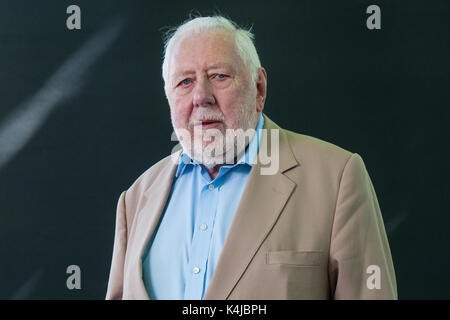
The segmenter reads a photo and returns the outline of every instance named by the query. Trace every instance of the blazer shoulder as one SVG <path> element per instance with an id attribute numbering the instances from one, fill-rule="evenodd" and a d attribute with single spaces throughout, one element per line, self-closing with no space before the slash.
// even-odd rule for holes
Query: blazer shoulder
<path id="1" fill-rule="evenodd" d="M 289 130 L 283 129 L 283 130 L 286 135 L 293 154 L 300 163 L 308 163 L 312 162 L 318 164 L 326 164 L 334 166 L 343 167 L 354 153 L 334 144 L 315 137 L 294 132 Z"/>
<path id="2" fill-rule="evenodd" d="M 177 165 L 173 160 L 173 155 L 170 155 L 160 160 L 145 171 L 136 179 L 126 191 L 126 196 L 125 201 L 128 208 L 133 207 L 137 209 L 142 206 L 141 201 L 146 190 L 156 182 L 160 179 L 171 179 L 166 175 L 173 167 Z"/>

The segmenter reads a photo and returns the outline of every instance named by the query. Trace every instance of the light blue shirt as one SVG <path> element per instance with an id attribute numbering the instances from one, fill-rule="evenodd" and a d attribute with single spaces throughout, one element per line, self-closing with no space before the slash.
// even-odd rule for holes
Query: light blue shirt
<path id="1" fill-rule="evenodd" d="M 142 257 L 143 280 L 150 299 L 174 299 L 181 300 L 186 299 L 195 300 L 203 298 L 216 266 L 230 226 L 259 148 L 260 131 L 263 127 L 264 120 L 261 113 L 256 129 L 256 134 L 251 141 L 245 153 L 236 164 L 221 166 L 217 177 L 212 181 L 203 165 L 193 163 L 187 154 L 182 153 L 181 157 L 162 219 L 153 236 L 149 241 Z"/>

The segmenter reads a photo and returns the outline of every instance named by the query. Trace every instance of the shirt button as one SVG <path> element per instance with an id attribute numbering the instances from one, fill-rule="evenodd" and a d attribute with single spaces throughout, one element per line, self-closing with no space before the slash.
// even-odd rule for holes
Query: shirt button
<path id="1" fill-rule="evenodd" d="M 193 271 L 194 274 L 198 274 L 200 272 L 200 268 L 196 267 L 194 267 L 192 271 Z"/>
<path id="2" fill-rule="evenodd" d="M 206 230 L 207 229 L 207 225 L 206 224 L 202 224 L 201 226 L 200 224 L 200 229 L 202 230 Z"/>
<path id="3" fill-rule="evenodd" d="M 209 184 L 209 188 L 208 186 L 209 190 L 213 190 L 214 189 L 214 185 L 213 184 Z"/>

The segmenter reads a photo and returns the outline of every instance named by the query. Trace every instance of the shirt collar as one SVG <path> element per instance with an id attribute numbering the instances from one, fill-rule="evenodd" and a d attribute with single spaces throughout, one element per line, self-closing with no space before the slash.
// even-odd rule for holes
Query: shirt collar
<path id="1" fill-rule="evenodd" d="M 246 164 L 252 166 L 257 155 L 259 148 L 260 139 L 261 135 L 261 131 L 264 125 L 264 118 L 261 112 L 255 131 L 256 139 L 254 135 L 244 154 L 240 158 L 237 163 L 230 166 L 235 166 L 239 164 Z M 188 155 L 183 151 L 180 156 L 180 159 L 175 175 L 176 178 L 183 173 L 185 168 L 188 164 L 191 165 L 199 165 L 199 163 L 194 160 Z"/>

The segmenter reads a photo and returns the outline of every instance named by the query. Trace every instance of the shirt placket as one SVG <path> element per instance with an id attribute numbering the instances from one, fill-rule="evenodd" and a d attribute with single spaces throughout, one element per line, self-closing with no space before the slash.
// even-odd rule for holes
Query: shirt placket
<path id="1" fill-rule="evenodd" d="M 189 264 L 186 277 L 185 299 L 196 300 L 202 299 L 204 292 L 209 251 L 212 239 L 212 235 L 217 208 L 218 202 L 218 187 L 216 182 L 209 182 L 201 190 L 198 212 L 196 213 L 193 238 L 192 240 L 191 253 L 189 260 Z"/>

